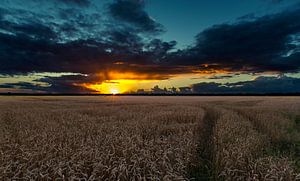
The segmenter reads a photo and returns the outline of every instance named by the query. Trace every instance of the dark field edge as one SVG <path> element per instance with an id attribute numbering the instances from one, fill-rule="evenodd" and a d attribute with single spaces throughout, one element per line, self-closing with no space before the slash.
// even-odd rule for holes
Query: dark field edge
<path id="1" fill-rule="evenodd" d="M 66 94 L 58 93 L 0 93 L 0 96 L 300 96 L 300 93 L 261 93 L 257 94 L 251 93 L 227 93 L 221 94 L 223 93 L 209 94 L 211 93 L 207 94 L 150 94 L 152 93 L 146 94 L 93 94 L 95 93 L 88 94 L 84 94 L 70 93 Z"/>

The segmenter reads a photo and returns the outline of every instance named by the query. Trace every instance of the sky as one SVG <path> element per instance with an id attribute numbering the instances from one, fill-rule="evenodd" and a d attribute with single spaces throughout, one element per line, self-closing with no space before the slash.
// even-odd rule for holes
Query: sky
<path id="1" fill-rule="evenodd" d="M 1 0 L 0 5 L 0 92 L 35 93 L 93 93 L 114 94 L 140 92 L 171 93 L 270 93 L 300 93 L 300 0 L 228 0 L 224 1 L 214 0 L 73 0 Z"/>

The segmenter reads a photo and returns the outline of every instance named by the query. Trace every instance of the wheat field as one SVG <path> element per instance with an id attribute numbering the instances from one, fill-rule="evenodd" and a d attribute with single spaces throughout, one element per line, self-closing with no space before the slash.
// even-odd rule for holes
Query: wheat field
<path id="1" fill-rule="evenodd" d="M 162 97 L 91 96 L 85 97 L 8 97 L 2 96 L 0 100 L 0 180 L 300 180 L 300 97 Z"/>

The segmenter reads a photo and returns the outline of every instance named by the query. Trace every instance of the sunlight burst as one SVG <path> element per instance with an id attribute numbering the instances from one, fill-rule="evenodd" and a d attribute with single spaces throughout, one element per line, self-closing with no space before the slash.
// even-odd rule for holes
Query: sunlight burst
<path id="1" fill-rule="evenodd" d="M 114 95 L 119 94 L 119 90 L 115 88 L 111 88 L 110 91 L 110 93 Z"/>

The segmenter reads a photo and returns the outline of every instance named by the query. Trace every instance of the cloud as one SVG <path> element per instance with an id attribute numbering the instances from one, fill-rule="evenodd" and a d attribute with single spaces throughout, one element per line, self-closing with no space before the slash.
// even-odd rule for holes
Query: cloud
<path id="1" fill-rule="evenodd" d="M 208 77 L 208 79 L 223 79 L 232 78 L 235 76 L 233 75 L 217 75 L 219 76 L 215 75 L 213 76 Z"/>
<path id="2" fill-rule="evenodd" d="M 0 88 L 8 88 L 21 89 L 25 89 L 36 90 L 36 88 L 40 85 L 35 85 L 31 83 L 27 82 L 20 82 L 16 83 L 8 83 L 2 84 L 1 83 Z"/>
<path id="3" fill-rule="evenodd" d="M 168 70 L 158 64 L 160 59 L 176 46 L 176 41 L 166 42 L 159 39 L 154 39 L 150 42 L 145 40 L 142 36 L 138 34 L 130 27 L 111 27 L 98 32 L 94 32 L 90 29 L 95 29 L 96 25 L 91 22 L 85 20 L 91 18 L 90 16 L 96 17 L 95 22 L 99 14 L 93 14 L 87 15 L 76 12 L 74 9 L 67 9 L 65 12 L 59 11 L 59 16 L 72 24 L 66 24 L 50 23 L 46 17 L 40 16 L 43 19 L 29 19 L 30 16 L 38 17 L 34 14 L 22 13 L 26 20 L 21 19 L 13 20 L 7 18 L 0 20 L 1 29 L 0 34 L 0 56 L 1 54 L 0 74 L 25 74 L 33 72 L 72 72 L 86 74 L 92 74 L 100 72 L 106 72 L 110 69 L 117 71 L 142 72 L 152 74 L 156 74 L 160 72 L 174 72 L 173 70 L 180 72 L 185 72 L 190 70 L 178 71 L 178 66 L 167 66 Z M 7 12 L 10 16 L 21 12 L 12 10 Z M 123 66 L 113 64 L 118 61 L 124 62 Z M 162 80 L 167 76 L 162 75 Z M 90 37 L 90 33 L 94 35 Z M 86 28 L 83 30 L 79 29 Z"/>
<path id="4" fill-rule="evenodd" d="M 109 14 L 114 18 L 117 20 L 126 22 L 133 25 L 137 27 L 139 31 L 143 32 L 154 33 L 159 33 L 163 31 L 163 26 L 155 21 L 154 19 L 150 17 L 146 11 L 144 10 L 145 2 L 142 0 L 115 0 L 114 3 L 110 4 L 109 7 Z"/>
<path id="5" fill-rule="evenodd" d="M 130 32 L 126 34 L 112 33 L 111 37 L 105 40 L 101 40 L 97 41 L 93 40 L 80 40 L 63 43 L 59 43 L 51 40 L 39 39 L 21 34 L 13 35 L 0 33 L 0 54 L 2 58 L 0 66 L 0 73 L 5 74 L 24 74 L 34 72 L 72 72 L 86 74 L 102 72 L 109 70 L 129 71 L 149 73 L 160 73 L 164 72 L 168 73 L 177 72 L 181 73 L 182 72 L 190 71 L 190 66 L 180 71 L 177 68 L 184 68 L 181 66 L 165 66 L 158 64 L 152 61 L 159 58 L 160 55 L 156 55 L 150 51 L 155 50 L 157 45 L 151 45 L 151 50 L 147 51 L 143 50 L 143 43 L 139 38 L 134 35 L 130 36 Z M 163 51 L 167 51 L 172 47 L 171 43 L 161 42 L 158 44 L 164 44 L 165 47 Z M 121 65 L 113 64 L 116 62 L 120 62 L 121 61 L 125 63 Z"/>
<path id="6" fill-rule="evenodd" d="M 0 20 L 0 25 L 1 29 L 14 34 L 18 34 L 18 36 L 29 36 L 38 39 L 44 39 L 49 40 L 57 38 L 56 33 L 49 27 L 45 25 L 34 22 L 28 23 L 16 23 L 5 20 Z"/>
<path id="7" fill-rule="evenodd" d="M 164 42 L 158 39 L 149 42 L 141 35 L 137 33 L 135 27 L 123 26 L 112 26 L 106 27 L 105 22 L 102 22 L 102 16 L 96 13 L 87 13 L 71 7 L 69 8 L 55 8 L 51 15 L 45 15 L 38 12 L 8 8 L 0 9 L 2 13 L 0 21 L 0 74 L 27 74 L 33 72 L 73 72 L 85 74 L 92 74 L 100 72 L 105 72 L 109 69 L 134 72 L 139 72 L 143 70 L 152 74 L 156 74 L 152 67 L 156 65 L 155 61 L 160 59 L 175 46 L 175 42 Z M 118 61 L 126 62 L 122 66 L 113 64 Z M 161 67 L 156 69 L 161 72 Z M 172 69 L 177 70 L 176 66 Z M 80 1 L 71 1 L 75 3 Z M 130 3 L 139 3 L 133 1 Z M 142 68 L 141 65 L 147 65 Z"/>
<path id="8" fill-rule="evenodd" d="M 0 87 L 1 88 L 18 89 L 29 90 L 33 92 L 56 93 L 89 93 L 94 91 L 92 90 L 79 85 L 86 82 L 95 82 L 99 81 L 96 76 L 74 75 L 64 75 L 60 77 L 46 77 L 39 79 L 35 80 L 32 82 L 27 82 L 9 83 L 1 84 Z"/>
<path id="9" fill-rule="evenodd" d="M 30 9 L 24 5 L 24 9 L 13 8 L 9 6 L 0 7 L 0 32 L 3 32 L 11 34 L 22 34 L 25 36 L 30 36 L 39 39 L 43 38 L 49 40 L 53 40 L 57 42 L 66 42 L 74 40 L 99 39 L 100 37 L 100 33 L 104 28 L 104 21 L 102 16 L 98 12 L 82 10 L 76 7 L 70 6 L 58 6 L 53 3 L 53 1 L 47 2 L 38 2 L 34 3 L 34 6 L 41 6 L 41 9 Z M 28 1 L 32 3 L 35 1 Z"/>
<path id="10" fill-rule="evenodd" d="M 277 77 L 265 77 L 261 76 L 252 81 L 246 81 L 234 83 L 228 83 L 224 84 L 212 82 L 210 83 L 203 82 L 205 83 L 200 83 L 192 85 L 192 89 L 194 93 L 214 94 L 231 93 L 252 93 L 256 94 L 273 93 L 300 93 L 300 79 L 298 78 L 286 77 L 287 76 Z"/>
<path id="11" fill-rule="evenodd" d="M 299 56 L 300 16 L 300 8 L 298 7 L 293 10 L 288 10 L 280 13 L 253 19 L 249 21 L 238 21 L 232 24 L 225 24 L 215 25 L 205 30 L 197 35 L 195 45 L 187 49 L 177 52 L 170 56 L 165 60 L 171 64 L 191 65 L 212 64 L 235 71 L 242 71 L 261 72 L 266 71 L 289 72 L 294 72 L 299 70 L 300 66 L 300 62 L 295 60 L 300 58 Z"/>
<path id="12" fill-rule="evenodd" d="M 50 85 L 48 87 L 40 86 L 39 89 L 46 92 L 55 93 L 89 93 L 94 91 L 92 90 L 91 90 L 80 85 L 87 82 L 96 83 L 100 81 L 101 82 L 97 76 L 95 75 L 64 75 L 60 77 L 47 77 L 36 80 L 34 81 L 44 83 L 46 83 Z M 36 88 L 35 88 L 31 90 L 36 90 Z"/>

